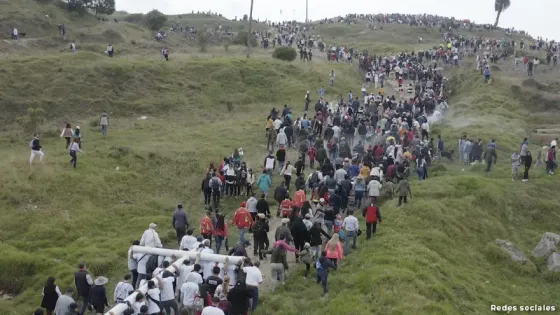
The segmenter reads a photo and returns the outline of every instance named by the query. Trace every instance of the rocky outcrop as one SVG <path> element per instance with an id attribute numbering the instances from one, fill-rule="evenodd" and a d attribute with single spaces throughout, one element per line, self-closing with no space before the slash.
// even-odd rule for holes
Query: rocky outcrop
<path id="1" fill-rule="evenodd" d="M 525 264 L 527 260 L 525 254 L 517 247 L 513 244 L 507 241 L 499 239 L 496 239 L 496 243 L 499 247 L 503 249 L 509 253 L 513 261 L 520 262 L 521 264 Z"/>
<path id="2" fill-rule="evenodd" d="M 558 251 L 557 245 L 558 247 L 560 244 L 560 235 L 549 232 L 546 232 L 542 237 L 540 241 L 536 246 L 533 251 L 533 256 L 538 257 L 546 257 L 550 256 L 554 252 Z"/>
<path id="3" fill-rule="evenodd" d="M 552 253 L 548 258 L 547 260 L 548 268 L 549 271 L 558 272 L 560 272 L 560 254 L 558 253 Z"/>

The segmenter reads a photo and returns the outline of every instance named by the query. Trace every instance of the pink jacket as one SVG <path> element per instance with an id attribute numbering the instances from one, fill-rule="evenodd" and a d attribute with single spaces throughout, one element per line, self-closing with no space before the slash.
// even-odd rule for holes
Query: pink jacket
<path id="1" fill-rule="evenodd" d="M 275 242 L 273 247 L 276 248 L 280 246 L 284 247 L 285 250 L 291 252 L 296 252 L 297 250 L 296 248 L 289 245 L 283 240 L 279 240 Z"/>
<path id="2" fill-rule="evenodd" d="M 340 260 L 343 259 L 343 252 L 342 247 L 340 242 L 338 242 L 337 245 L 336 251 L 330 251 L 330 249 L 328 245 L 326 246 L 327 258 L 338 259 Z"/>

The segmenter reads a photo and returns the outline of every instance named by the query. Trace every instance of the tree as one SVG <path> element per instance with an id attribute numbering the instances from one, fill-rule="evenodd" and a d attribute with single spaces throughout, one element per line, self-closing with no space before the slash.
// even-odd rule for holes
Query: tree
<path id="1" fill-rule="evenodd" d="M 167 16 L 157 10 L 153 10 L 149 12 L 148 12 L 145 18 L 145 22 L 148 27 L 152 30 L 156 31 L 160 30 L 163 25 L 167 22 Z"/>
<path id="2" fill-rule="evenodd" d="M 497 13 L 497 15 L 496 20 L 494 24 L 494 29 L 498 25 L 501 13 L 506 10 L 508 9 L 511 4 L 510 0 L 495 0 L 495 10 Z"/>
<path id="3" fill-rule="evenodd" d="M 249 15 L 245 14 L 243 16 L 243 21 L 247 21 L 248 20 L 248 16 Z"/>
<path id="4" fill-rule="evenodd" d="M 87 10 L 91 1 L 89 0 L 68 0 L 67 3 L 67 10 L 73 12 L 78 12 L 78 13 L 83 15 Z"/>
<path id="5" fill-rule="evenodd" d="M 96 15 L 98 14 L 102 14 L 109 15 L 115 12 L 115 0 L 92 0 L 90 4 L 89 3 L 90 8 L 94 11 Z"/>

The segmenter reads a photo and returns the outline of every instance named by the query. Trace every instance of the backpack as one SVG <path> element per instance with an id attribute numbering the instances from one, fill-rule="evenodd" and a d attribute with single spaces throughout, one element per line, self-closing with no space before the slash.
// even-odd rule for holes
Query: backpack
<path id="1" fill-rule="evenodd" d="M 126 301 L 127 307 L 128 308 L 124 310 L 122 314 L 125 315 L 135 315 L 136 313 L 134 309 L 132 307 L 129 301 Z"/>
<path id="2" fill-rule="evenodd" d="M 146 263 L 146 275 L 147 273 L 148 277 L 151 277 L 153 273 L 158 266 L 158 256 L 156 255 L 151 255 Z"/>
<path id="3" fill-rule="evenodd" d="M 314 172 L 311 177 L 311 182 L 314 184 L 319 182 L 320 180 L 319 181 L 319 176 L 318 172 Z"/>
<path id="4" fill-rule="evenodd" d="M 264 227 L 264 222 L 260 220 L 259 220 L 255 222 L 253 226 L 253 232 L 255 233 L 264 231 L 265 225 Z"/>
<path id="5" fill-rule="evenodd" d="M 213 178 L 210 181 L 210 187 L 214 190 L 219 190 L 220 186 L 220 184 L 217 179 Z"/>

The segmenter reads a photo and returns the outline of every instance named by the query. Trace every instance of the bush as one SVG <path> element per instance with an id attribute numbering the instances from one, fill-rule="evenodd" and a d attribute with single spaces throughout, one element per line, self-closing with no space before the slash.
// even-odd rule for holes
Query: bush
<path id="1" fill-rule="evenodd" d="M 237 34 L 237 36 L 233 39 L 232 43 L 236 45 L 242 45 L 247 46 L 248 40 L 248 32 L 242 31 Z M 256 38 L 252 37 L 251 42 L 252 47 L 256 47 L 258 44 Z"/>
<path id="2" fill-rule="evenodd" d="M 279 47 L 274 50 L 272 57 L 277 59 L 287 61 L 293 61 L 296 59 L 297 55 L 297 51 L 292 47 Z"/>
<path id="3" fill-rule="evenodd" d="M 156 31 L 160 30 L 163 25 L 167 22 L 167 18 L 164 14 L 157 10 L 151 10 L 145 17 L 145 22 L 148 27 L 152 30 Z"/>
<path id="4" fill-rule="evenodd" d="M 126 22 L 140 24 L 144 19 L 144 15 L 142 14 L 131 14 L 127 16 L 124 19 Z"/>

